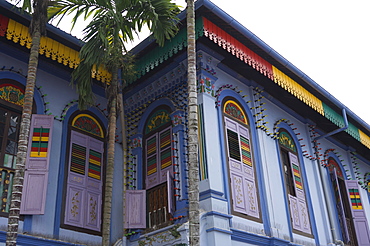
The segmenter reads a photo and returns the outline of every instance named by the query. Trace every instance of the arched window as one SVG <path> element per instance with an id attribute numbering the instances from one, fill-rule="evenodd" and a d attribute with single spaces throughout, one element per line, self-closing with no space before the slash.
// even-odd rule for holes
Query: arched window
<path id="1" fill-rule="evenodd" d="M 287 130 L 281 128 L 279 131 L 279 137 L 278 137 L 281 161 L 282 165 L 282 169 L 284 174 L 284 179 L 287 192 L 291 219 L 293 230 L 299 233 L 300 232 L 311 234 L 311 229 L 309 216 L 307 206 L 305 193 L 304 186 L 304 182 L 302 174 L 299 160 L 297 150 L 295 143 L 293 139 Z"/>
<path id="2" fill-rule="evenodd" d="M 0 176 L 0 209 L 2 215 L 7 216 L 9 210 L 13 179 L 15 169 L 18 140 L 22 108 L 24 101 L 24 87 L 15 81 L 5 79 L 1 79 L 0 82 L 0 171 L 1 169 Z"/>
<path id="3" fill-rule="evenodd" d="M 257 194 L 257 185 L 255 165 L 252 152 L 252 143 L 250 134 L 250 130 L 246 116 L 242 108 L 235 101 L 226 99 L 223 105 L 223 110 L 225 126 L 227 148 L 228 166 L 228 172 L 230 183 L 230 188 L 232 208 L 232 213 L 239 215 L 246 216 L 257 221 L 261 221 L 259 205 L 259 200 Z"/>
<path id="4" fill-rule="evenodd" d="M 173 208 L 173 205 L 171 200 L 172 192 L 168 192 L 173 180 L 171 178 L 173 173 L 172 158 L 172 124 L 170 116 L 170 109 L 163 106 L 156 109 L 149 117 L 145 125 L 144 134 L 144 146 L 143 150 L 144 162 L 144 177 L 146 193 L 147 207 L 147 227 L 151 228 L 156 227 L 162 227 L 169 224 L 172 216 L 170 212 Z"/>
<path id="5" fill-rule="evenodd" d="M 104 165 L 104 131 L 101 124 L 93 114 L 86 112 L 77 112 L 71 118 L 69 125 L 69 136 L 67 156 L 68 164 L 65 171 L 66 171 L 64 217 L 62 227 L 67 228 L 71 227 L 81 230 L 87 230 L 98 235 L 101 230 L 102 202 L 103 183 L 105 170 Z"/>
<path id="6" fill-rule="evenodd" d="M 365 245 L 369 243 L 370 239 L 370 235 L 367 221 L 362 204 L 358 185 L 356 180 L 345 180 L 344 176 L 340 167 L 336 160 L 332 157 L 328 157 L 327 166 L 329 170 L 330 179 L 333 190 L 333 196 L 335 203 L 337 215 L 343 242 L 347 245 Z"/>

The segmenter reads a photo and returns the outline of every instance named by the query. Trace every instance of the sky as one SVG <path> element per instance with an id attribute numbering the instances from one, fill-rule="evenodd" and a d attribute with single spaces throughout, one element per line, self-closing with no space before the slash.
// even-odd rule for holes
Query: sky
<path id="1" fill-rule="evenodd" d="M 211 1 L 240 23 L 251 31 L 267 44 L 307 75 L 341 102 L 364 121 L 370 124 L 370 110 L 368 109 L 370 101 L 370 0 L 354 0 L 350 1 L 338 0 L 215 0 Z M 73 36 L 81 37 L 82 27 L 76 27 L 72 32 Z M 59 26 L 62 30 L 70 32 L 69 22 L 63 22 Z M 186 7 L 186 0 L 173 0 L 179 5 Z M 143 41 L 146 34 L 141 37 Z"/>

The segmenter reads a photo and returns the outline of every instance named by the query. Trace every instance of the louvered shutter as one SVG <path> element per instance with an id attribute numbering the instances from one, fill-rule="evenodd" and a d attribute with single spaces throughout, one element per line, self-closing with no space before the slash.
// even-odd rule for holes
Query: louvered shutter
<path id="1" fill-rule="evenodd" d="M 146 188 L 148 189 L 155 186 L 160 183 L 159 182 L 159 175 L 158 166 L 157 149 L 158 143 L 157 134 L 154 134 L 154 135 L 147 139 L 146 142 Z"/>
<path id="2" fill-rule="evenodd" d="M 311 234 L 311 230 L 308 211 L 303 187 L 303 183 L 299 163 L 298 158 L 294 153 L 289 152 L 289 158 L 291 166 L 294 184 L 296 193 L 296 197 L 289 195 L 289 199 L 292 219 L 293 224 L 293 228 L 300 231 Z"/>
<path id="3" fill-rule="evenodd" d="M 366 217 L 365 212 L 363 208 L 361 199 L 359 191 L 359 187 L 356 180 L 347 180 L 345 181 L 348 197 L 350 207 L 357 239 L 358 245 L 365 246 L 369 246 L 370 244 L 370 236 L 368 224 Z"/>
<path id="4" fill-rule="evenodd" d="M 146 190 L 128 190 L 126 191 L 125 212 L 125 228 L 130 229 L 142 228 L 146 228 Z"/>
<path id="5" fill-rule="evenodd" d="M 71 131 L 70 152 L 67 186 L 65 218 L 65 224 L 76 226 L 97 231 L 100 231 L 101 223 L 102 191 L 102 179 L 103 167 L 104 143 L 101 141 L 78 132 Z"/>
<path id="6" fill-rule="evenodd" d="M 335 198 L 335 202 L 338 214 L 339 221 L 343 238 L 344 243 L 348 243 L 349 241 L 349 236 L 347 224 L 343 205 L 343 201 L 342 197 L 340 193 L 340 190 L 335 167 L 334 170 L 330 171 L 330 176 L 333 189 Z"/>
<path id="7" fill-rule="evenodd" d="M 83 227 L 84 225 L 85 197 L 86 176 L 87 156 L 88 151 L 89 137 L 83 134 L 73 131 L 71 131 L 69 167 L 68 170 L 68 174 L 65 211 L 65 224 L 74 226 Z"/>
<path id="8" fill-rule="evenodd" d="M 226 131 L 229 165 L 229 170 L 231 186 L 231 190 L 233 203 L 233 211 L 249 215 L 254 217 L 259 218 L 258 202 L 256 194 L 256 186 L 254 176 L 254 170 L 250 147 L 250 139 L 248 129 L 242 126 L 229 118 L 225 118 Z"/>
<path id="9" fill-rule="evenodd" d="M 158 167 L 160 171 L 160 183 L 167 181 L 167 173 L 168 171 L 172 171 L 172 142 L 171 135 L 172 137 L 171 127 L 170 127 L 158 133 L 159 139 L 159 167 Z"/>
<path id="10" fill-rule="evenodd" d="M 22 197 L 21 209 L 20 214 L 44 214 L 48 179 L 48 174 L 50 155 L 52 136 L 52 129 L 54 117 L 47 115 L 32 115 L 30 134 L 28 148 L 24 181 L 24 185 Z"/>

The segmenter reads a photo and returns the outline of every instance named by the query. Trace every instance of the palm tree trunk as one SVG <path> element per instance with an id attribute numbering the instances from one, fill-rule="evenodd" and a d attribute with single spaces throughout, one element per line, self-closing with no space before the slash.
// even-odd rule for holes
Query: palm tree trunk
<path id="1" fill-rule="evenodd" d="M 16 160 L 16 167 L 15 174 L 13 179 L 12 192 L 9 214 L 6 241 L 6 245 L 9 246 L 16 245 L 16 242 L 18 234 L 20 211 L 24 177 L 26 159 L 27 157 L 28 142 L 30 127 L 30 118 L 31 120 L 34 91 L 38 61 L 41 33 L 37 29 L 32 36 L 32 42 L 28 66 L 28 70 L 25 93 L 24 102 L 22 113 L 22 118 L 20 127 L 20 131 L 18 143 L 18 148 Z"/>
<path id="2" fill-rule="evenodd" d="M 187 0 L 187 27 L 188 59 L 188 94 L 189 98 L 188 103 L 188 164 L 189 188 L 188 192 L 189 198 L 189 228 L 190 234 L 189 238 L 191 246 L 197 246 L 200 244 L 199 239 L 199 180 L 198 157 L 198 126 L 197 103 L 197 97 L 196 64 L 195 27 L 195 23 L 194 0 Z"/>
<path id="3" fill-rule="evenodd" d="M 107 160 L 107 164 L 105 185 L 104 204 L 103 209 L 103 213 L 102 246 L 110 246 L 110 227 L 111 223 L 112 197 L 113 180 L 114 170 L 115 143 L 116 128 L 117 114 L 117 89 L 116 91 L 118 80 L 118 68 L 112 68 L 112 81 L 110 90 L 109 95 L 109 102 L 110 108 L 108 118 L 108 137 Z"/>

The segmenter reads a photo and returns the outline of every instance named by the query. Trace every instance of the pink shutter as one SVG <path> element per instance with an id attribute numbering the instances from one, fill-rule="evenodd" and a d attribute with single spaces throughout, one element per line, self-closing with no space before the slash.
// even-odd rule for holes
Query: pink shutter
<path id="1" fill-rule="evenodd" d="M 293 228 L 306 233 L 311 234 L 311 229 L 309 217 L 306 200 L 305 199 L 305 195 L 303 187 L 303 181 L 300 169 L 298 158 L 297 156 L 290 152 L 289 153 L 289 158 L 292 170 L 293 180 L 295 187 L 296 194 L 296 198 L 293 199 L 293 196 L 289 196 L 289 203 L 293 202 L 295 205 L 290 204 L 293 224 Z M 296 212 L 297 214 L 296 208 L 298 208 L 299 222 L 298 226 L 297 221 Z"/>
<path id="2" fill-rule="evenodd" d="M 257 195 L 256 182 L 254 176 L 254 169 L 251 150 L 249 132 L 247 128 L 228 118 L 225 117 L 226 133 L 228 149 L 230 182 L 231 184 L 231 192 L 233 203 L 233 211 L 249 215 L 256 218 L 259 218 L 259 212 Z"/>
<path id="3" fill-rule="evenodd" d="M 128 229 L 142 228 L 146 228 L 146 190 L 127 190 L 126 193 L 125 216 L 126 214 L 125 221 L 125 228 Z"/>
<path id="4" fill-rule="evenodd" d="M 27 154 L 25 175 L 23 192 L 22 197 L 21 209 L 20 214 L 44 214 L 48 179 L 48 173 L 52 135 L 52 129 L 54 117 L 47 115 L 32 115 L 30 134 Z"/>
<path id="5" fill-rule="evenodd" d="M 172 176 L 170 172 L 171 171 L 167 171 L 167 188 L 168 206 L 168 212 L 173 215 L 175 211 L 174 198 L 174 185 Z"/>
<path id="6" fill-rule="evenodd" d="M 254 167 L 251 148 L 249 133 L 248 129 L 240 125 L 239 126 L 241 156 L 241 160 L 243 168 L 244 184 L 246 196 L 247 205 L 246 210 L 247 208 L 247 214 L 256 218 L 259 218 L 259 212 L 258 201 L 257 196 L 256 181 L 254 177 Z"/>
<path id="7" fill-rule="evenodd" d="M 343 200 L 341 195 L 336 172 L 336 171 L 335 167 L 334 170 L 330 172 L 330 176 L 332 185 L 334 192 L 336 206 L 340 225 L 344 243 L 348 243 L 349 241 L 349 236 L 347 224 L 343 205 Z"/>
<path id="8" fill-rule="evenodd" d="M 88 153 L 89 137 L 83 134 L 73 131 L 71 131 L 68 172 L 67 185 L 66 201 L 65 208 L 65 214 L 64 223 L 70 225 L 80 227 L 84 227 L 84 212 L 86 209 L 85 203 L 86 205 L 86 167 L 88 162 L 87 153 Z"/>
<path id="9" fill-rule="evenodd" d="M 369 228 L 364 209 L 363 208 L 361 199 L 359 191 L 359 187 L 356 180 L 346 180 L 345 182 L 348 195 L 349 204 L 350 206 L 357 239 L 358 245 L 365 246 L 369 246 L 370 244 L 370 237 Z"/>

